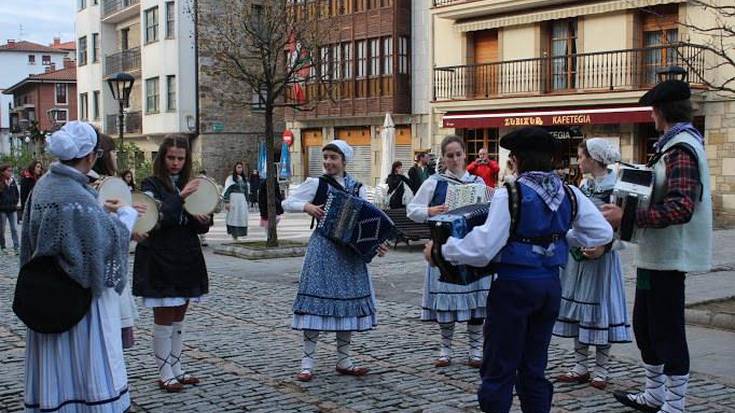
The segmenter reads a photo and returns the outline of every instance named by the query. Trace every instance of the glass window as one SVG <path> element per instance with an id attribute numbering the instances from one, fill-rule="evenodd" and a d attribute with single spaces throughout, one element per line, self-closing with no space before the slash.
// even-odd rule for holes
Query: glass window
<path id="1" fill-rule="evenodd" d="M 51 63 L 51 59 L 50 55 L 42 55 L 42 64 L 45 65 L 50 65 Z"/>
<path id="2" fill-rule="evenodd" d="M 167 111 L 176 111 L 176 75 L 168 75 L 166 81 L 167 79 Z"/>
<path id="3" fill-rule="evenodd" d="M 86 93 L 81 93 L 80 96 L 80 119 L 85 121 L 88 120 L 89 115 L 88 110 L 88 94 Z"/>
<path id="4" fill-rule="evenodd" d="M 159 77 L 154 78 L 146 79 L 146 113 L 159 113 Z"/>
<path id="5" fill-rule="evenodd" d="M 399 37 L 399 74 L 408 74 L 409 66 L 409 54 L 408 56 L 409 50 L 409 41 L 407 37 Z"/>
<path id="6" fill-rule="evenodd" d="M 86 8 L 87 6 L 87 1 L 85 0 L 78 0 L 78 9 L 81 10 Z"/>
<path id="7" fill-rule="evenodd" d="M 357 60 L 356 71 L 356 77 L 360 78 L 367 76 L 367 41 L 363 40 L 356 42 L 356 56 Z"/>
<path id="8" fill-rule="evenodd" d="M 97 122 L 100 118 L 100 91 L 94 91 L 93 94 L 93 119 Z"/>
<path id="9" fill-rule="evenodd" d="M 154 7 L 145 11 L 145 44 L 158 41 L 158 7 Z"/>
<path id="10" fill-rule="evenodd" d="M 78 45 L 78 61 L 79 66 L 86 65 L 87 61 L 87 40 L 86 36 L 84 36 L 79 38 Z"/>
<path id="11" fill-rule="evenodd" d="M 554 21 L 551 28 L 552 72 L 552 85 L 554 90 L 567 89 L 575 88 L 576 72 L 576 59 L 574 55 L 577 53 L 577 23 L 576 19 Z"/>
<path id="12" fill-rule="evenodd" d="M 33 65 L 34 65 L 36 61 L 35 56 L 36 55 L 28 55 L 28 64 Z"/>
<path id="13" fill-rule="evenodd" d="M 340 79 L 340 69 L 341 65 L 340 48 L 339 44 L 337 44 L 332 46 L 332 53 L 331 57 L 332 63 L 332 79 Z"/>
<path id="14" fill-rule="evenodd" d="M 58 104 L 66 104 L 68 103 L 67 98 L 67 85 L 62 83 L 57 83 L 55 86 L 55 103 Z"/>
<path id="15" fill-rule="evenodd" d="M 657 69 L 675 64 L 677 51 L 672 47 L 664 47 L 678 42 L 678 29 L 669 29 L 669 30 L 651 31 L 646 31 L 643 38 L 645 51 L 644 52 L 644 81 L 646 85 L 653 85 L 657 83 Z"/>
<path id="16" fill-rule="evenodd" d="M 348 79 L 352 78 L 352 43 L 342 43 L 342 76 L 344 79 Z"/>
<path id="17" fill-rule="evenodd" d="M 99 33 L 93 33 L 92 36 L 92 62 L 98 62 L 99 60 L 99 53 L 100 49 L 99 38 Z"/>
<path id="18" fill-rule="evenodd" d="M 384 37 L 383 40 L 383 62 L 382 75 L 392 75 L 393 71 L 393 58 L 392 53 L 393 55 L 393 50 L 392 37 Z"/>
<path id="19" fill-rule="evenodd" d="M 371 76 L 376 76 L 380 75 L 381 50 L 380 45 L 380 39 L 376 38 L 369 40 L 369 50 L 368 52 L 370 57 L 369 74 Z"/>
<path id="20" fill-rule="evenodd" d="M 175 4 L 172 0 L 166 3 L 166 39 L 170 39 L 175 37 L 175 15 L 176 11 L 175 8 Z"/>

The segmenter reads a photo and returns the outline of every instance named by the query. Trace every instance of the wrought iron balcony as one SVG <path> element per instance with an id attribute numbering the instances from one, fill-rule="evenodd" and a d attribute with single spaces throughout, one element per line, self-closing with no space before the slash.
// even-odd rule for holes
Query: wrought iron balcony
<path id="1" fill-rule="evenodd" d="M 693 85 L 705 85 L 702 77 L 706 67 L 705 60 L 706 48 L 688 43 L 666 46 L 587 53 L 497 62 L 493 63 L 440 67 L 434 68 L 434 101 L 461 100 L 476 100 L 560 93 L 598 93 L 611 91 L 647 89 L 657 82 L 656 70 L 673 64 L 686 68 L 689 74 L 688 80 Z"/>
<path id="2" fill-rule="evenodd" d="M 139 4 L 141 0 L 103 0 L 102 7 L 102 12 L 101 16 L 103 20 L 104 19 L 114 14 L 124 10 L 128 8 Z"/>
<path id="3" fill-rule="evenodd" d="M 140 71 L 141 65 L 141 54 L 140 47 L 135 47 L 116 53 L 105 56 L 105 77 L 118 72 L 133 72 Z"/>
<path id="4" fill-rule="evenodd" d="M 139 111 L 135 112 L 128 112 L 125 114 L 124 127 L 125 125 L 124 133 L 134 134 L 138 134 L 142 133 L 142 112 Z M 119 134 L 118 127 L 118 114 L 108 114 L 106 117 L 106 133 L 116 136 Z"/>

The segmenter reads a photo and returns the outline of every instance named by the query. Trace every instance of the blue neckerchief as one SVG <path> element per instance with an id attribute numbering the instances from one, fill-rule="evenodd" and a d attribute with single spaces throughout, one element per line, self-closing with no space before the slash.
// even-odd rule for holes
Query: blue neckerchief
<path id="1" fill-rule="evenodd" d="M 655 152 L 660 152 L 667 143 L 677 135 L 683 132 L 687 132 L 698 140 L 700 144 L 704 145 L 704 139 L 700 132 L 689 122 L 681 122 L 676 124 L 663 135 L 662 135 L 654 145 Z"/>
<path id="2" fill-rule="evenodd" d="M 527 185 L 539 195 L 547 206 L 553 211 L 557 210 L 563 201 L 565 194 L 562 181 L 556 173 L 552 172 L 531 171 L 522 173 L 518 179 L 518 182 Z"/>

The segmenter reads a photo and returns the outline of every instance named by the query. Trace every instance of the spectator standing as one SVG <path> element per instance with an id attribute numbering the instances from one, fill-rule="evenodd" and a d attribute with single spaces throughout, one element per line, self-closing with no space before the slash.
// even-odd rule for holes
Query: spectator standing
<path id="1" fill-rule="evenodd" d="M 257 169 L 256 169 L 251 172 L 249 177 L 250 191 L 250 197 L 249 199 L 251 208 L 259 203 L 259 196 L 258 196 L 261 183 L 261 179 L 259 173 Z"/>
<path id="2" fill-rule="evenodd" d="M 411 190 L 416 193 L 421 186 L 429 177 L 435 173 L 435 169 L 429 164 L 429 157 L 427 153 L 423 152 L 417 154 L 415 165 L 411 167 L 408 174 L 409 176 Z"/>
<path id="3" fill-rule="evenodd" d="M 6 252 L 5 234 L 5 224 L 6 218 L 9 223 L 13 245 L 13 252 L 17 254 L 19 249 L 19 244 L 17 228 L 17 213 L 20 196 L 18 186 L 13 176 L 12 165 L 0 165 L 0 248 L 2 252 Z"/>
<path id="4" fill-rule="evenodd" d="M 478 159 L 477 159 L 468 165 L 467 170 L 470 173 L 481 178 L 487 186 L 492 188 L 496 187 L 498 175 L 500 169 L 498 164 L 495 160 L 489 159 L 487 149 L 485 148 L 481 148 L 478 153 Z"/>
<path id="5" fill-rule="evenodd" d="M 258 196 L 258 206 L 261 219 L 260 226 L 267 229 L 268 223 L 267 200 L 268 199 L 267 180 L 263 179 L 260 183 L 261 186 L 257 192 Z M 276 216 L 277 222 L 280 221 L 280 216 L 285 212 L 281 204 L 283 200 L 283 196 L 277 180 L 276 182 Z"/>
<path id="6" fill-rule="evenodd" d="M 392 164 L 391 173 L 387 178 L 386 183 L 388 186 L 388 191 L 389 205 L 390 209 L 395 209 L 406 208 L 407 201 L 413 198 L 413 192 L 411 188 L 411 183 L 407 177 L 401 173 L 402 171 L 402 162 L 396 161 Z"/>
<path id="7" fill-rule="evenodd" d="M 25 204 L 38 179 L 43 175 L 44 171 L 42 163 L 35 159 L 27 168 L 22 171 L 20 183 L 20 191 L 21 211 L 24 211 Z M 22 213 L 18 216 L 18 222 L 20 221 Z"/>
<path id="8" fill-rule="evenodd" d="M 237 162 L 233 167 L 232 174 L 226 178 L 223 196 L 227 213 L 226 221 L 227 227 L 227 233 L 232 236 L 233 240 L 237 241 L 239 237 L 247 236 L 248 228 L 248 202 L 247 197 L 249 193 L 248 182 L 245 174 L 243 162 Z"/>
<path id="9" fill-rule="evenodd" d="M 131 170 L 127 170 L 123 172 L 122 172 L 120 176 L 127 184 L 131 191 L 135 191 L 136 189 L 135 181 L 134 180 L 134 176 Z"/>

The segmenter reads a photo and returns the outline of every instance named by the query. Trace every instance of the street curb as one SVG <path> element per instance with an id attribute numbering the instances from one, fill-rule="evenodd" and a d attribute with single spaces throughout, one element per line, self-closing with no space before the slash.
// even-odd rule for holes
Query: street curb
<path id="1" fill-rule="evenodd" d="M 735 330 L 735 315 L 715 312 L 690 308 L 685 308 L 685 317 L 686 323 L 721 329 Z M 687 305 L 687 307 L 691 307 L 700 305 L 729 300 L 733 299 L 734 297 L 727 297 L 713 300 L 708 300 Z"/>
<path id="2" fill-rule="evenodd" d="M 253 249 L 241 246 L 221 245 L 213 248 L 214 254 L 222 255 L 252 260 L 287 258 L 304 256 L 306 252 L 306 246 L 300 247 L 282 247 L 263 249 Z"/>

